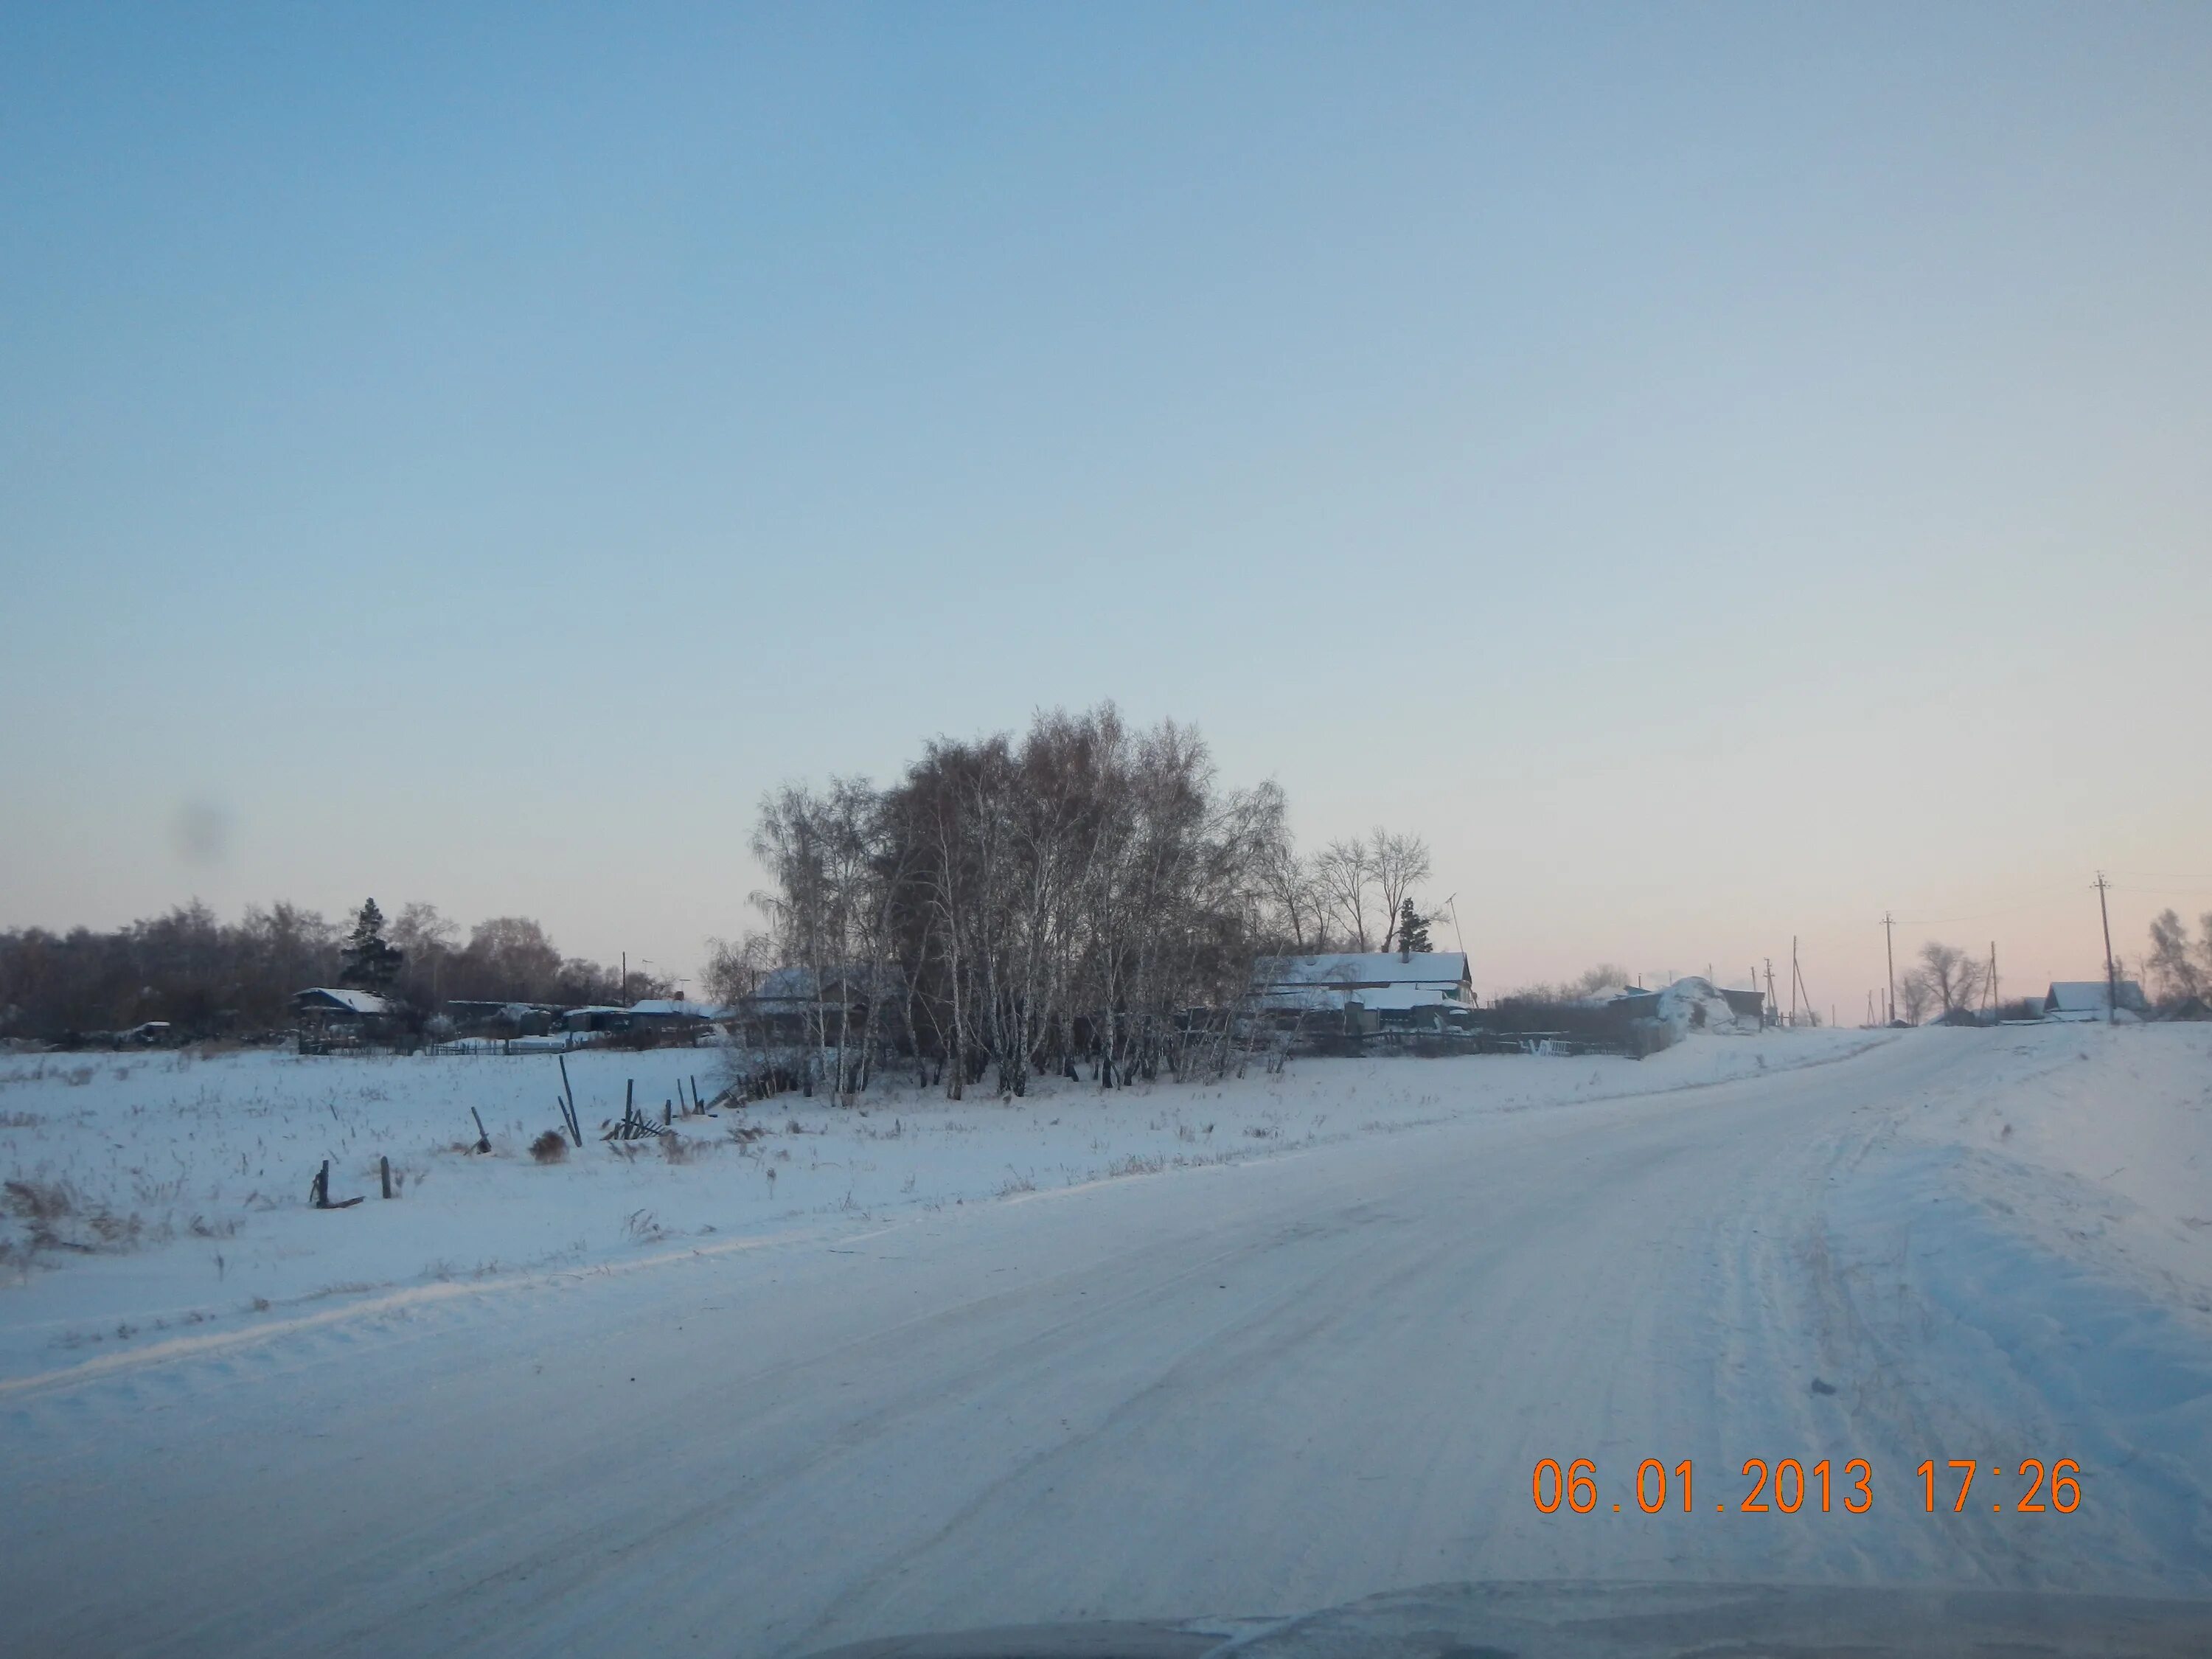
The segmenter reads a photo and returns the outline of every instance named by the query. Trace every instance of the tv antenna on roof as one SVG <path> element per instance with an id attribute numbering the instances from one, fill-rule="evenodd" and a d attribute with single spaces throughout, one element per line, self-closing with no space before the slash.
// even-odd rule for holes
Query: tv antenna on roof
<path id="1" fill-rule="evenodd" d="M 1441 902 L 1450 910 L 1455 927 L 1455 936 L 1462 955 L 1465 955 L 1464 941 L 1456 912 L 1455 891 Z"/>

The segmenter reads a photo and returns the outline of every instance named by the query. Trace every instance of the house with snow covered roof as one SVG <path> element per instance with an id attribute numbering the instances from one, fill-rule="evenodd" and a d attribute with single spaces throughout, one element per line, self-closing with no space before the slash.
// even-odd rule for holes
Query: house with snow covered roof
<path id="1" fill-rule="evenodd" d="M 388 1018 L 398 1012 L 397 1005 L 388 999 L 365 991 L 347 988 L 313 988 L 295 993 L 290 1001 L 295 1012 L 303 1017 L 319 1018 L 322 1023 L 341 1024 Z"/>
<path id="2" fill-rule="evenodd" d="M 349 1046 L 364 1041 L 382 1041 L 399 1028 L 402 1006 L 396 1000 L 352 988 L 313 988 L 295 993 L 290 1001 L 298 1025 L 302 1052 L 326 1052 L 331 1045 Z"/>
<path id="3" fill-rule="evenodd" d="M 2112 988 L 2105 979 L 2093 981 L 2051 982 L 2045 1000 L 2044 1018 L 2063 1021 L 2081 1022 L 2104 1019 L 2112 1005 Z M 2148 1012 L 2148 1004 L 2139 981 L 2122 978 L 2117 981 L 2117 1008 L 2122 1012 L 2141 1016 Z"/>
<path id="4" fill-rule="evenodd" d="M 697 1002 L 681 999 L 647 999 L 636 1001 L 626 1011 L 633 1028 L 640 1024 L 658 1025 L 708 1023 L 727 1018 L 731 1011 L 720 1005 Z"/>
<path id="5" fill-rule="evenodd" d="M 769 1043 L 805 1042 L 821 1032 L 834 1042 L 842 1030 L 856 1036 L 870 1026 L 869 1010 L 878 1010 L 873 1026 L 878 1040 L 896 1041 L 900 1022 L 893 1013 L 905 996 L 905 976 L 896 964 L 833 964 L 819 971 L 806 966 L 785 966 L 768 972 L 736 1012 L 760 1041 Z"/>
<path id="6" fill-rule="evenodd" d="M 1277 1013 L 1341 1012 L 1355 1002 L 1364 1010 L 1400 1012 L 1437 1006 L 1472 1008 L 1476 1001 L 1467 956 L 1462 952 L 1350 952 L 1260 957 L 1255 963 L 1251 989 L 1261 1011 Z"/>

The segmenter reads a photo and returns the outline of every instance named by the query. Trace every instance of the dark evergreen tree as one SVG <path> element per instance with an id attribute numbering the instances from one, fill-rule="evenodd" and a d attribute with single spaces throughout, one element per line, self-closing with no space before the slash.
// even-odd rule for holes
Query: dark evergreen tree
<path id="1" fill-rule="evenodd" d="M 384 918 L 373 896 L 363 904 L 343 951 L 341 980 L 343 984 L 381 994 L 388 993 L 398 975 L 405 955 L 383 938 Z"/>
<path id="2" fill-rule="evenodd" d="M 1432 949 L 1427 926 L 1429 919 L 1416 914 L 1412 899 L 1407 897 L 1402 903 L 1396 930 L 1398 947 L 1402 951 L 1426 953 Z"/>

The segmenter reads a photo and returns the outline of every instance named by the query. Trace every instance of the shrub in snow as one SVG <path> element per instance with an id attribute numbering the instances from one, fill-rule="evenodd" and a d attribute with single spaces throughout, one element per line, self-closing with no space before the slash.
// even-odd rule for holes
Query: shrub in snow
<path id="1" fill-rule="evenodd" d="M 568 1149 L 568 1140 L 560 1132 L 550 1129 L 544 1132 L 532 1142 L 529 1149 L 534 1159 L 543 1164 L 555 1164 L 565 1160 Z"/>
<path id="2" fill-rule="evenodd" d="M 20 1255 L 27 1261 L 40 1250 L 62 1249 L 82 1253 L 130 1248 L 139 1242 L 143 1225 L 137 1215 L 120 1216 L 105 1204 L 83 1201 L 75 1189 L 64 1182 L 11 1179 L 0 1185 L 0 1217 L 16 1224 L 8 1231 L 20 1231 L 21 1237 L 12 1241 L 0 1231 L 0 1261 L 9 1255 Z"/>

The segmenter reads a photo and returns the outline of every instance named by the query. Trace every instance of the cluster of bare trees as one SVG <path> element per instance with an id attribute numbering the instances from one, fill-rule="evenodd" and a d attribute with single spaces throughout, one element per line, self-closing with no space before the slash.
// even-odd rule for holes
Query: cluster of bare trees
<path id="1" fill-rule="evenodd" d="M 1298 951 L 1394 950 L 1397 946 L 1409 899 L 1431 873 L 1429 848 L 1419 836 L 1395 834 L 1377 826 L 1366 838 L 1334 841 L 1316 854 L 1301 858 L 1285 842 L 1279 859 L 1266 872 L 1285 939 Z M 1428 920 L 1415 914 L 1415 923 Z"/>
<path id="2" fill-rule="evenodd" d="M 1921 947 L 1918 964 L 1899 977 L 1898 983 L 1899 1012 L 1908 1023 L 1917 1025 L 1928 1018 L 1974 1012 L 1988 985 L 1987 967 L 1984 960 L 1954 946 L 1929 940 Z"/>
<path id="3" fill-rule="evenodd" d="M 2212 911 L 2199 917 L 2200 938 L 2192 945 L 2186 922 L 2170 907 L 2154 920 L 2149 929 L 2152 949 L 2144 963 L 2149 994 L 2163 1006 L 2175 1006 L 2194 998 L 2212 997 Z"/>
<path id="4" fill-rule="evenodd" d="M 33 927 L 0 933 L 0 1035 L 51 1040 L 76 1032 L 115 1030 L 155 1019 L 196 1030 L 237 1021 L 258 1028 L 282 1023 L 292 993 L 306 985 L 332 981 L 339 949 L 339 931 L 318 914 L 286 903 L 249 907 L 238 924 L 226 925 L 204 903 L 196 901 L 108 932 L 76 927 L 63 934 Z"/>
<path id="5" fill-rule="evenodd" d="M 1631 970 L 1613 963 L 1599 963 L 1573 979 L 1555 983 L 1538 981 L 1518 987 L 1501 997 L 1499 1000 L 1537 1004 L 1569 1005 L 1624 988 L 1637 981 Z"/>
<path id="6" fill-rule="evenodd" d="M 570 1006 L 610 1004 L 669 994 L 672 986 L 649 973 L 563 955 L 538 921 L 524 916 L 492 917 L 475 924 L 463 943 L 459 928 L 431 904 L 409 903 L 388 930 L 392 943 L 405 954 L 395 988 L 410 1007 L 432 1011 L 447 1000 L 514 1001 Z"/>
<path id="7" fill-rule="evenodd" d="M 26 929 L 0 933 L 0 1036 L 52 1039 L 164 1020 L 185 1035 L 251 1035 L 289 1025 L 291 995 L 304 988 L 343 983 L 344 927 L 319 913 L 286 902 L 248 907 L 238 923 L 224 923 L 204 904 L 196 902 L 112 931 Z M 389 941 L 404 954 L 390 992 L 423 1014 L 455 998 L 574 1003 L 613 1000 L 623 989 L 618 970 L 560 954 L 538 923 L 525 918 L 494 918 L 477 925 L 466 937 L 431 905 L 409 904 L 388 928 Z M 632 972 L 628 987 L 631 997 L 665 994 L 665 986 Z"/>
<path id="8" fill-rule="evenodd" d="M 840 778 L 822 790 L 791 786 L 766 796 L 752 846 L 772 884 L 754 899 L 769 922 L 766 935 L 716 950 L 708 980 L 714 995 L 731 1001 L 763 985 L 797 994 L 808 1010 L 827 1085 L 842 1093 L 861 1087 L 886 1043 L 911 1048 L 954 1095 L 992 1073 L 999 1091 L 1020 1095 L 1032 1070 L 1091 1067 L 1103 1085 L 1225 1060 L 1234 1012 L 1248 995 L 1255 955 L 1386 942 L 1430 860 L 1419 839 L 1382 834 L 1301 860 L 1292 844 L 1279 787 L 1222 788 L 1198 733 L 1172 722 L 1133 732 L 1109 704 L 1081 714 L 1040 714 L 1024 735 L 934 742 L 891 787 Z"/>

